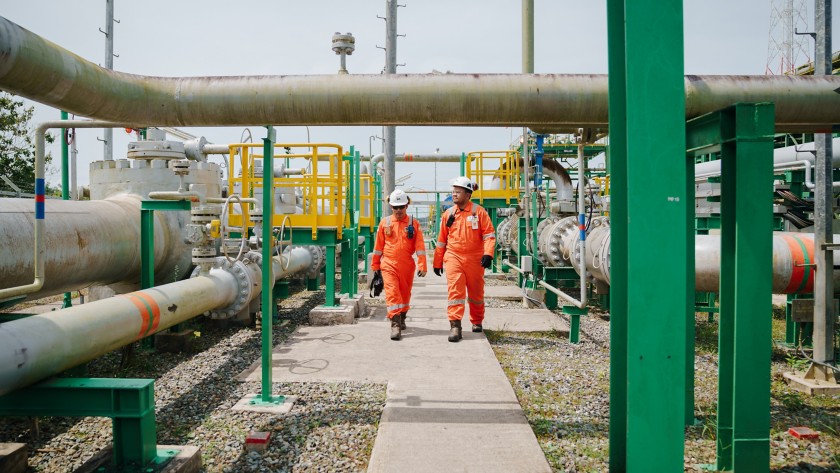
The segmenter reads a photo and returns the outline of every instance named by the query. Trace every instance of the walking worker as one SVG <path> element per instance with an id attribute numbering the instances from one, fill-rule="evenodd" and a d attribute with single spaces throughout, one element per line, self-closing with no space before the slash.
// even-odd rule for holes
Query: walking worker
<path id="1" fill-rule="evenodd" d="M 413 217 L 407 215 L 407 209 L 410 199 L 404 191 L 397 189 L 390 194 L 388 202 L 392 210 L 392 215 L 382 219 L 378 226 L 372 260 L 371 268 L 383 278 L 388 317 L 391 323 L 391 340 L 401 340 L 401 330 L 407 329 L 405 323 L 409 305 L 415 272 L 415 264 L 413 256 L 417 255 L 418 265 L 417 277 L 425 277 L 427 270 L 425 243 L 419 224 Z"/>
<path id="2" fill-rule="evenodd" d="M 484 300 L 484 270 L 491 267 L 495 248 L 495 231 L 488 213 L 484 208 L 470 201 L 473 190 L 477 189 L 477 185 L 467 178 L 462 176 L 452 180 L 452 200 L 454 205 L 442 214 L 440 231 L 434 255 L 433 266 L 435 274 L 439 276 L 445 270 L 448 289 L 448 300 L 447 311 L 450 324 L 449 342 L 458 342 L 462 337 L 462 327 L 461 323 L 465 310 L 465 302 L 469 304 L 472 332 L 482 332 L 485 311 Z"/>

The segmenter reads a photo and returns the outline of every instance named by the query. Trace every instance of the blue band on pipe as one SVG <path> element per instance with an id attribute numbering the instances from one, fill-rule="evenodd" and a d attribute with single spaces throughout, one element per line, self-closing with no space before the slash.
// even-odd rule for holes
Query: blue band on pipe
<path id="1" fill-rule="evenodd" d="M 578 218 L 580 233 L 580 241 L 585 241 L 586 239 L 585 224 L 585 215 L 583 214 L 579 214 Z"/>
<path id="2" fill-rule="evenodd" d="M 45 190 L 45 182 L 43 178 L 37 178 L 35 188 L 35 216 L 36 220 L 43 220 L 45 215 L 45 196 L 44 198 Z"/>

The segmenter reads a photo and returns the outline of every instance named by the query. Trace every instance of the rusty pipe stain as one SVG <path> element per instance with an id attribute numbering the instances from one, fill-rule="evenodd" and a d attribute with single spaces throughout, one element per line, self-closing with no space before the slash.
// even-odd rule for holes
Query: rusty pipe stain
<path id="1" fill-rule="evenodd" d="M 163 126 L 228 126 L 261 124 L 290 125 L 415 125 L 576 127 L 606 129 L 608 122 L 608 84 L 606 75 L 510 74 L 255 76 L 162 78 L 109 71 L 77 56 L 6 19 L 0 17 L 0 88 L 79 115 L 119 122 Z M 698 76 L 690 75 L 685 78 L 686 118 L 692 118 L 738 102 L 775 102 L 777 129 L 781 131 L 829 129 L 840 121 L 840 76 Z"/>

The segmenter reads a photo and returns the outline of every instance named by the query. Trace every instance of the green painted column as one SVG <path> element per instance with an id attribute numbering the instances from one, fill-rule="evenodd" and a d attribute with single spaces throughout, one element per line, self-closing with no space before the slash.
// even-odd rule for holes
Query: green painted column
<path id="1" fill-rule="evenodd" d="M 154 286 L 154 210 L 143 208 L 141 211 L 141 288 L 146 289 Z"/>
<path id="2" fill-rule="evenodd" d="M 261 303 L 262 307 L 261 328 L 261 351 L 261 391 L 260 400 L 264 403 L 272 403 L 272 355 L 273 341 L 272 330 L 273 308 L 274 299 L 273 292 L 274 283 L 272 257 L 274 243 L 272 234 L 273 224 L 273 198 L 274 194 L 273 183 L 273 169 L 274 145 L 276 137 L 274 127 L 267 126 L 267 136 L 263 140 L 263 200 L 262 204 L 263 218 L 262 226 L 263 244 L 261 249 L 262 255 L 262 286 Z"/>
<path id="3" fill-rule="evenodd" d="M 336 252 L 335 244 L 327 244 L 326 249 L 325 278 L 325 307 L 336 307 L 335 292 L 335 250 Z"/>
<path id="4" fill-rule="evenodd" d="M 466 153 L 462 152 L 460 162 L 460 175 L 465 177 L 466 173 L 466 161 L 467 157 Z"/>
<path id="5" fill-rule="evenodd" d="M 619 109 L 627 120 L 616 131 L 625 130 L 626 156 L 618 156 L 615 135 L 612 142 L 613 204 L 626 201 L 626 208 L 613 207 L 613 241 L 626 240 L 626 246 L 613 246 L 613 257 L 617 256 L 619 278 L 611 285 L 627 288 L 613 297 L 613 307 L 625 306 L 625 313 L 615 313 L 612 317 L 627 316 L 626 359 L 614 358 L 619 363 L 626 362 L 626 449 L 624 466 L 617 459 L 616 471 L 682 471 L 684 462 L 685 338 L 686 310 L 694 295 L 687 292 L 687 263 L 689 255 L 686 219 L 685 100 L 683 56 L 683 9 L 681 0 L 636 0 L 624 2 L 624 48 L 616 38 L 610 42 L 611 55 L 624 53 L 624 109 Z M 610 38 L 621 28 L 618 2 L 610 2 Z M 652 265 L 649 258 L 654 254 L 668 254 L 669 265 Z M 611 57 L 610 63 L 620 75 L 621 61 Z M 611 96 L 622 86 L 611 77 Z M 612 104 L 621 97 L 611 97 Z"/>
<path id="6" fill-rule="evenodd" d="M 686 215 L 685 226 L 686 247 L 689 251 L 690 257 L 687 258 L 685 267 L 686 279 L 687 306 L 685 310 L 686 317 L 685 330 L 685 369 L 684 406 L 684 425 L 695 425 L 694 409 L 695 337 L 695 302 L 695 260 L 694 256 L 695 240 L 695 157 L 686 152 L 685 162 L 685 198 L 684 202 Z"/>
<path id="7" fill-rule="evenodd" d="M 67 139 L 67 129 L 61 129 L 61 172 L 62 200 L 70 200 L 69 177 L 69 147 Z M 63 299 L 62 308 L 67 308 L 72 307 L 72 295 L 70 291 L 63 294 Z M 64 111 L 60 111 L 61 120 L 67 120 L 69 117 L 68 112 Z"/>
<path id="8" fill-rule="evenodd" d="M 627 468 L 627 309 L 628 300 L 627 293 L 628 270 L 627 265 L 627 144 L 626 71 L 624 51 L 624 0 L 607 0 L 609 85 L 609 142 L 608 153 L 610 157 L 608 170 L 610 174 L 611 265 L 610 274 L 611 281 L 610 294 L 610 369 L 609 470 L 614 473 L 624 472 Z"/>
<path id="9" fill-rule="evenodd" d="M 766 104 L 739 104 L 726 110 L 723 119 L 721 157 L 722 164 L 721 209 L 720 347 L 719 351 L 718 468 L 736 471 L 768 471 L 770 454 L 770 404 L 771 310 L 772 239 L 773 217 L 771 202 L 773 169 L 772 164 L 774 121 L 774 105 Z"/>

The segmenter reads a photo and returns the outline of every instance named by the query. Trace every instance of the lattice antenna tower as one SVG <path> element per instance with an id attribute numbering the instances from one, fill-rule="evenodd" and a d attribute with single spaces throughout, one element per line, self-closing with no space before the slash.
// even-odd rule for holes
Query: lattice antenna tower
<path id="1" fill-rule="evenodd" d="M 808 25 L 806 0 L 771 0 L 771 9 L 769 35 L 768 54 L 765 75 L 781 75 L 794 73 L 797 65 L 810 62 L 811 58 L 809 51 L 811 44 L 807 33 L 811 31 Z"/>

